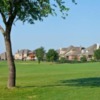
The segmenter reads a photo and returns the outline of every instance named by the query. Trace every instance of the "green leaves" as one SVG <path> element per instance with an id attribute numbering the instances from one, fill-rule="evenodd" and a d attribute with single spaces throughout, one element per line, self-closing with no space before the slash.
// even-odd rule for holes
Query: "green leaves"
<path id="1" fill-rule="evenodd" d="M 48 17 L 48 15 L 57 15 L 58 9 L 61 13 L 61 17 L 65 19 L 68 14 L 67 13 L 68 9 L 69 10 L 68 6 L 67 8 L 65 3 L 67 2 L 64 0 L 0 0 L 0 12 L 2 12 L 5 16 L 6 20 L 10 18 L 11 16 L 15 16 L 15 20 L 18 21 L 16 20 L 21 20 L 22 22 L 26 22 L 26 21 L 30 23 L 31 24 L 32 24 L 37 20 L 41 20 L 39 21 L 43 20 L 44 17 Z M 73 0 L 71 1 L 75 3 L 75 0 Z"/>
<path id="2" fill-rule="evenodd" d="M 53 49 L 49 49 L 49 50 L 46 55 L 47 61 L 53 61 L 51 62 L 56 61 L 57 61 L 59 57 L 57 52 Z"/>
<path id="3" fill-rule="evenodd" d="M 100 48 L 94 51 L 94 55 L 97 60 L 100 60 Z"/>
<path id="4" fill-rule="evenodd" d="M 39 64 L 40 62 L 40 61 L 44 59 L 44 57 L 45 51 L 43 47 L 39 47 L 41 48 L 38 48 L 35 50 L 37 59 L 38 59 Z"/>

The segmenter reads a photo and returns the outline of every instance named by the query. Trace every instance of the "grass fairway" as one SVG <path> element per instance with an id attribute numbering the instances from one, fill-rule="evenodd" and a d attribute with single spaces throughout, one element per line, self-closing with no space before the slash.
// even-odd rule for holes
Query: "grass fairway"
<path id="1" fill-rule="evenodd" d="M 35 62 L 16 62 L 17 77 L 16 81 L 17 83 L 17 87 L 10 90 L 6 88 L 8 74 L 8 70 L 6 62 L 0 62 L 0 100 L 100 100 L 100 63 L 92 63 L 74 64 L 56 64 L 44 63 L 38 64 Z"/>

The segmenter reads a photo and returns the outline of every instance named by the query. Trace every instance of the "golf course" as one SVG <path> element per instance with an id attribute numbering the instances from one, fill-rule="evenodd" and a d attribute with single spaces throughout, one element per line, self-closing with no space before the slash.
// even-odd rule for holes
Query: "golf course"
<path id="1" fill-rule="evenodd" d="M 63 64 L 59 64 L 47 62 L 41 62 L 39 65 L 37 62 L 31 61 L 16 61 L 16 75 L 17 73 L 16 80 L 16 87 L 11 89 L 8 89 L 7 87 L 8 75 L 8 69 L 7 62 L 5 61 L 0 61 L 0 100 L 100 100 L 100 62 L 81 63 L 69 64 L 67 63 Z"/>

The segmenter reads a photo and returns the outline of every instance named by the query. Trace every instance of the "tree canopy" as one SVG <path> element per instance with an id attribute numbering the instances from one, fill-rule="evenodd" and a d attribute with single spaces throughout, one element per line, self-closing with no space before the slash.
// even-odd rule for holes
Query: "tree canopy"
<path id="1" fill-rule="evenodd" d="M 47 61 L 53 61 L 51 62 L 56 61 L 57 61 L 59 57 L 57 52 L 53 49 L 49 49 L 46 55 Z"/>
<path id="2" fill-rule="evenodd" d="M 62 16 L 64 19 L 67 14 L 66 10 L 67 11 L 70 9 L 66 7 L 65 2 L 64 0 L 0 0 L 0 11 L 1 15 L 3 18 L 3 20 L 5 24 L 10 21 L 15 19 L 15 21 L 20 20 L 23 22 L 27 21 L 32 24 L 32 22 L 33 24 L 35 20 L 43 20 L 43 17 L 48 17 L 49 14 L 54 15 L 56 15 L 56 9 L 57 7 L 62 14 Z M 75 2 L 75 0 L 71 0 L 74 2 Z"/>
<path id="3" fill-rule="evenodd" d="M 35 50 L 37 59 L 38 59 L 38 63 L 40 63 L 40 61 L 42 61 L 44 57 L 45 51 L 43 47 L 39 47 L 41 48 L 38 48 Z"/>
<path id="4" fill-rule="evenodd" d="M 100 60 L 100 49 L 98 49 L 94 51 L 94 55 L 97 60 Z"/>

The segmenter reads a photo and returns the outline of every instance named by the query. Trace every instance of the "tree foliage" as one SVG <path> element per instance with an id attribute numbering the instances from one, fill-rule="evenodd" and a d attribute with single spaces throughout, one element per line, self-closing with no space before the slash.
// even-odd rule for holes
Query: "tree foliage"
<path id="1" fill-rule="evenodd" d="M 42 62 L 44 57 L 45 51 L 43 47 L 39 47 L 41 48 L 38 48 L 35 50 L 37 59 L 38 59 L 38 63 L 40 63 L 41 60 Z"/>
<path id="2" fill-rule="evenodd" d="M 46 55 L 47 61 L 53 61 L 51 62 L 56 61 L 57 61 L 59 57 L 57 52 L 53 49 L 49 49 L 49 50 Z"/>
<path id="3" fill-rule="evenodd" d="M 100 49 L 98 49 L 94 51 L 94 55 L 97 60 L 100 60 Z"/>
<path id="4" fill-rule="evenodd" d="M 20 20 L 24 22 L 27 21 L 32 24 L 32 22 L 33 24 L 35 20 L 43 20 L 43 17 L 48 17 L 49 14 L 54 15 L 56 15 L 56 9 L 57 7 L 62 14 L 62 17 L 65 18 L 67 14 L 67 12 L 69 9 L 70 8 L 66 7 L 65 2 L 64 0 L 0 0 L 0 12 L 3 18 L 4 23 L 5 23 L 9 20 L 10 22 L 12 17 L 12 20 L 14 17 L 15 21 Z M 75 2 L 75 0 L 71 0 L 74 2 Z"/>

